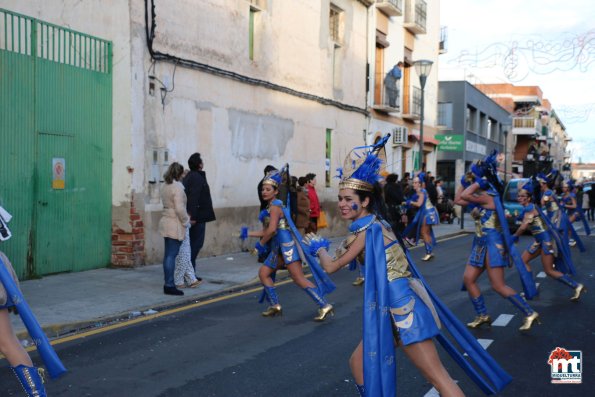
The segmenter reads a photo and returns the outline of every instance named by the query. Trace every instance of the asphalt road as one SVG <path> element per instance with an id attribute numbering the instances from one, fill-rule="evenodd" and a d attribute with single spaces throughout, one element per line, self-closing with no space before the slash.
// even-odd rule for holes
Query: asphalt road
<path id="1" fill-rule="evenodd" d="M 338 288 L 329 298 L 336 308 L 335 316 L 323 323 L 312 322 L 316 307 L 304 292 L 291 283 L 281 285 L 278 290 L 284 310 L 283 317 L 264 318 L 259 315 L 264 306 L 256 303 L 260 292 L 256 290 L 143 322 L 61 343 L 55 347 L 70 372 L 64 378 L 47 383 L 49 396 L 196 396 L 200 397 L 289 396 L 357 396 L 347 363 L 349 356 L 361 337 L 361 316 L 362 288 L 350 286 L 356 273 L 343 270 L 333 276 Z M 517 331 L 523 319 L 510 303 L 489 290 L 487 277 L 483 275 L 481 283 L 488 308 L 493 318 L 508 314 L 513 316 L 508 324 L 472 331 L 504 369 L 515 378 L 500 396 L 594 395 L 595 369 L 595 293 L 589 292 L 577 304 L 569 301 L 572 291 L 556 281 L 539 277 L 540 296 L 530 304 L 542 315 L 542 322 L 525 335 Z M 428 263 L 421 262 L 422 250 L 414 250 L 413 255 L 432 289 L 462 322 L 473 319 L 474 313 L 465 293 L 460 291 L 463 266 L 470 248 L 471 236 L 442 241 L 436 249 L 436 259 Z M 550 367 L 547 362 L 550 352 L 557 347 L 582 351 L 582 385 L 550 384 Z M 398 396 L 433 396 L 432 388 L 403 355 L 398 351 Z M 595 249 L 595 239 L 585 239 L 589 252 L 582 254 L 573 248 L 573 256 L 579 272 L 578 279 L 595 291 L 593 253 Z M 446 367 L 468 396 L 484 395 L 439 347 Z M 4 361 L 0 376 L 1 396 L 18 396 L 21 391 Z M 509 270 L 506 278 L 514 289 L 520 285 L 517 272 Z M 533 265 L 534 273 L 542 272 L 537 260 Z M 519 246 L 523 247 L 529 242 L 524 236 Z"/>

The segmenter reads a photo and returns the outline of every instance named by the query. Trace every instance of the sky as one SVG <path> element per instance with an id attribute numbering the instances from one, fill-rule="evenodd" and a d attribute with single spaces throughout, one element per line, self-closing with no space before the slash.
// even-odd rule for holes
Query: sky
<path id="1" fill-rule="evenodd" d="M 440 0 L 440 24 L 447 27 L 447 53 L 439 56 L 439 80 L 467 80 L 472 83 L 510 83 L 520 86 L 540 86 L 544 98 L 549 100 L 573 141 L 568 146 L 572 154 L 572 162 L 595 163 L 595 2 L 588 0 L 555 1 L 551 0 Z"/>

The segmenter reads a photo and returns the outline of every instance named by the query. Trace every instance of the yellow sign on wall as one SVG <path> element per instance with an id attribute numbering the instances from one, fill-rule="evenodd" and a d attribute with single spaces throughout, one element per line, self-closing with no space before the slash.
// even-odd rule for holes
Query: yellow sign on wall
<path id="1" fill-rule="evenodd" d="M 52 172 L 53 170 L 52 187 L 54 189 L 61 190 L 65 189 L 65 158 L 53 158 L 52 161 Z"/>

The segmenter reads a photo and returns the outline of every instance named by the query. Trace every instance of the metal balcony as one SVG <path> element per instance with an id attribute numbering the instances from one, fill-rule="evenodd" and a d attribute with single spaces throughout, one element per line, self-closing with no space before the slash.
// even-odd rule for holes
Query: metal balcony
<path id="1" fill-rule="evenodd" d="M 396 91 L 393 99 L 389 94 L 382 83 L 375 92 L 374 99 L 374 103 L 372 106 L 373 109 L 384 113 L 393 113 L 400 112 L 400 103 L 401 99 L 400 94 L 400 89 Z"/>
<path id="2" fill-rule="evenodd" d="M 389 16 L 399 16 L 403 15 L 403 0 L 376 0 L 376 7 L 384 13 Z"/>
<path id="3" fill-rule="evenodd" d="M 405 4 L 404 23 L 404 28 L 415 34 L 426 34 L 427 8 L 427 3 L 423 0 L 405 0 L 406 6 Z"/>
<path id="4" fill-rule="evenodd" d="M 421 120 L 421 89 L 417 87 L 411 87 L 410 93 L 405 93 L 403 100 L 402 118 L 410 120 Z"/>
<path id="5" fill-rule="evenodd" d="M 360 0 L 360 2 L 366 6 L 370 6 L 374 4 L 375 2 L 375 0 Z"/>
<path id="6" fill-rule="evenodd" d="M 512 134 L 517 135 L 537 135 L 541 136 L 542 128 L 541 121 L 531 116 L 527 116 L 523 117 L 513 117 L 512 122 Z"/>

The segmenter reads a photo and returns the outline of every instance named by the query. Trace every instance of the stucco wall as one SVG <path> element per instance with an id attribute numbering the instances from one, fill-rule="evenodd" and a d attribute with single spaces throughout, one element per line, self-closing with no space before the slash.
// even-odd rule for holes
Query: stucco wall
<path id="1" fill-rule="evenodd" d="M 331 189 L 324 186 L 325 162 L 325 131 L 332 128 L 331 171 L 341 165 L 349 149 L 362 143 L 362 131 L 366 126 L 364 115 L 244 82 L 165 62 L 158 62 L 152 66 L 143 36 L 138 36 L 144 29 L 143 1 L 133 0 L 139 7 L 132 11 L 132 68 L 134 78 L 139 80 L 132 93 L 134 113 L 142 119 L 133 121 L 133 183 L 135 194 L 144 204 L 146 260 L 151 264 L 162 260 L 163 242 L 157 231 L 161 208 L 160 199 L 161 182 L 151 183 L 152 150 L 168 151 L 170 163 L 176 160 L 187 167 L 187 158 L 194 152 L 201 152 L 218 221 L 207 224 L 206 242 L 200 256 L 239 251 L 240 241 L 230 236 L 244 224 L 258 229 L 258 199 L 256 188 L 267 163 L 279 167 L 289 162 L 292 174 L 299 177 L 311 171 L 318 175 L 318 193 L 334 227 L 324 230 L 325 234 L 345 233 L 345 225 L 337 220 L 335 207 L 337 180 L 333 179 Z M 240 75 L 262 80 L 298 91 L 336 100 L 353 106 L 365 107 L 365 8 L 355 1 L 336 1 L 345 11 L 344 61 L 341 69 L 342 91 L 334 89 L 332 79 L 331 41 L 323 39 L 329 34 L 320 15 L 328 15 L 328 3 L 312 0 L 293 2 L 268 2 L 269 8 L 259 12 L 257 52 L 254 61 L 249 60 L 247 51 L 249 3 L 243 0 L 225 1 L 177 2 L 175 8 L 157 0 L 155 50 L 205 64 Z M 153 96 L 149 94 L 149 74 L 156 76 L 170 90 L 162 101 L 159 81 Z"/>

